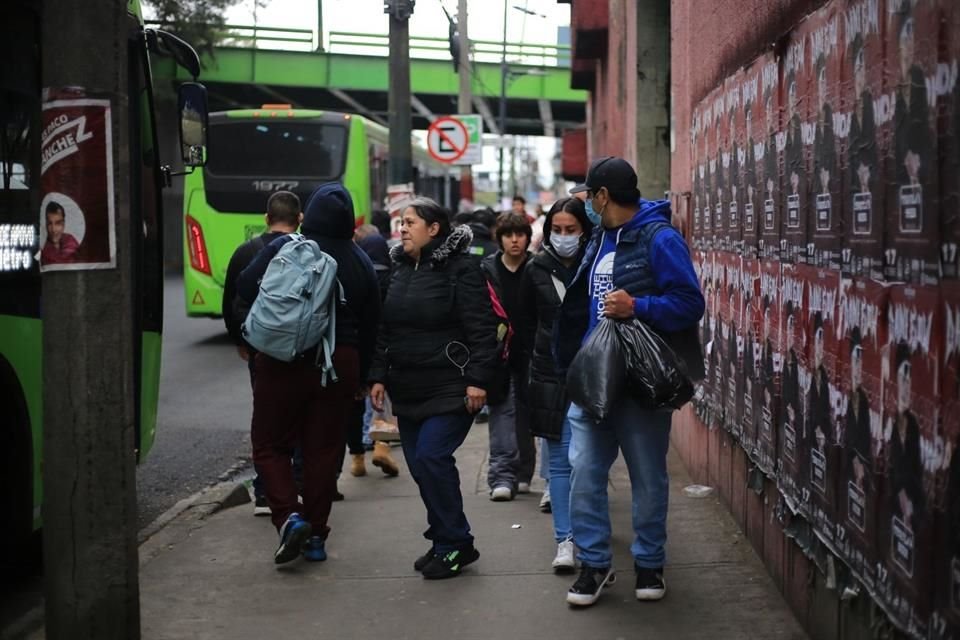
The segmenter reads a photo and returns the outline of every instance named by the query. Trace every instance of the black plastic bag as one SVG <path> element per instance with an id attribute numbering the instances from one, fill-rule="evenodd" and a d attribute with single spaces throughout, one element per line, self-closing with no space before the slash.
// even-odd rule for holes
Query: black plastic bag
<path id="1" fill-rule="evenodd" d="M 580 407 L 594 420 L 599 421 L 607 417 L 613 406 L 622 396 L 626 379 L 626 359 L 621 343 L 617 335 L 617 321 L 604 318 L 599 323 L 586 342 L 576 354 L 567 373 L 567 392 L 571 400 Z"/>
<path id="2" fill-rule="evenodd" d="M 615 329 L 623 354 L 626 376 L 625 393 L 645 409 L 678 409 L 691 400 L 696 390 L 688 374 L 686 365 L 661 336 L 641 321 L 635 319 L 628 322 L 616 322 Z"/>

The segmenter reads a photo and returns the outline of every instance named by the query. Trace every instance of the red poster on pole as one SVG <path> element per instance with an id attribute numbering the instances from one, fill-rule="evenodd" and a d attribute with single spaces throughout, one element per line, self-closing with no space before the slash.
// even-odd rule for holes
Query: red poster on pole
<path id="1" fill-rule="evenodd" d="M 116 267 L 116 248 L 114 204 L 111 107 L 109 100 L 84 98 L 58 99 L 50 90 L 46 90 L 41 119 L 41 186 L 44 195 L 39 213 L 40 221 L 40 271 L 107 269 Z"/>

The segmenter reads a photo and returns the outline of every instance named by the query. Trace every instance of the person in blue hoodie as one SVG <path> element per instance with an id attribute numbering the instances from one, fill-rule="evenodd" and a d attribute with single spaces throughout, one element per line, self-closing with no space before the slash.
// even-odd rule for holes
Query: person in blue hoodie
<path id="1" fill-rule="evenodd" d="M 336 491 L 336 465 L 345 446 L 344 428 L 355 398 L 362 394 L 361 381 L 365 380 L 373 358 L 381 307 L 380 289 L 371 260 L 353 241 L 355 218 L 352 198 L 342 184 L 334 182 L 320 185 L 307 200 L 300 231 L 337 261 L 337 277 L 343 288 L 345 303 L 337 309 L 333 363 L 339 380 L 324 387 L 322 373 L 316 366 L 316 347 L 309 350 L 288 363 L 259 352 L 256 356 L 256 374 L 251 438 L 254 461 L 263 480 L 265 492 L 280 539 L 273 561 L 282 565 L 303 555 L 309 561 L 326 560 L 325 542 L 330 531 L 328 521 Z M 237 280 L 237 294 L 251 306 L 259 293 L 259 284 L 271 261 L 292 235 L 282 235 L 263 248 Z M 300 506 L 290 460 L 293 445 L 299 441 L 303 457 L 303 502 Z"/>
<path id="2" fill-rule="evenodd" d="M 624 320 L 637 318 L 657 331 L 686 362 L 693 379 L 702 379 L 703 366 L 697 327 L 706 307 L 685 239 L 670 224 L 670 202 L 641 200 L 634 168 L 621 157 L 603 157 L 592 162 L 585 182 L 570 193 L 587 193 L 586 212 L 596 226 L 578 271 L 567 290 L 555 324 L 554 350 L 559 370 L 566 370 L 581 346 L 603 317 Z M 571 526 L 581 568 L 580 576 L 566 594 L 571 605 L 592 606 L 604 587 L 616 580 L 612 565 L 611 532 L 607 491 L 609 470 L 621 450 L 628 467 L 632 488 L 632 520 L 635 536 L 631 549 L 636 570 L 636 599 L 657 601 L 665 596 L 663 573 L 669 482 L 666 463 L 672 414 L 641 409 L 630 397 L 623 397 L 603 422 L 595 423 L 577 404 L 571 404 L 567 417 L 571 427 Z"/>

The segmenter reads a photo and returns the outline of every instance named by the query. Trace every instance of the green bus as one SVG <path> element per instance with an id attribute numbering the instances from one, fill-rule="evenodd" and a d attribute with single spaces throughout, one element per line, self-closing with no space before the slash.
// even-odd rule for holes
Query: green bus
<path id="1" fill-rule="evenodd" d="M 3 418 L 0 422 L 0 483 L 8 501 L 0 511 L 0 570 L 22 566 L 32 554 L 23 552 L 41 526 L 43 443 L 42 309 L 43 303 L 39 265 L 41 230 L 41 58 L 48 53 L 41 40 L 41 4 L 54 11 L 54 3 L 14 0 L 4 5 L 0 27 L 0 135 L 0 405 Z M 126 14 L 128 71 L 126 93 L 129 140 L 131 228 L 144 230 L 132 235 L 133 307 L 134 351 L 128 355 L 135 364 L 137 409 L 137 453 L 140 458 L 147 454 L 154 440 L 158 402 L 163 299 L 161 190 L 170 170 L 160 165 L 157 147 L 151 70 L 148 50 L 171 54 L 195 76 L 199 73 L 199 58 L 188 44 L 160 30 L 144 30 L 139 0 L 129 0 Z"/>
<path id="2" fill-rule="evenodd" d="M 268 196 L 279 189 L 295 192 L 305 206 L 309 194 L 322 183 L 341 180 L 353 197 L 358 225 L 368 221 L 373 210 L 384 206 L 388 183 L 388 129 L 356 114 L 293 108 L 289 105 L 277 104 L 251 109 L 210 113 L 208 140 L 209 160 L 204 168 L 186 177 L 184 184 L 184 293 L 188 317 L 221 317 L 222 295 L 227 265 L 236 247 L 265 230 L 264 213 Z M 459 182 L 452 177 L 448 167 L 433 160 L 421 146 L 413 144 L 414 191 L 448 204 L 456 201 Z"/>

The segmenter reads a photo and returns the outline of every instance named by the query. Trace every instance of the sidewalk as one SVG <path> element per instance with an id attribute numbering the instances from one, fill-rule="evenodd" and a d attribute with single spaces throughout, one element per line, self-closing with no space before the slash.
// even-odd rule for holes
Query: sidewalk
<path id="1" fill-rule="evenodd" d="M 555 550 L 550 517 L 537 511 L 541 481 L 535 481 L 535 492 L 508 503 L 490 503 L 485 487 L 486 425 L 477 425 L 458 455 L 466 508 L 482 558 L 452 581 L 424 581 L 412 568 L 413 560 L 426 549 L 424 512 L 417 490 L 404 467 L 399 478 L 389 480 L 368 463 L 368 477 L 343 476 L 339 485 L 347 500 L 334 505 L 326 563 L 298 563 L 278 571 L 271 561 L 278 537 L 267 519 L 253 518 L 251 505 L 228 509 L 199 522 L 175 522 L 141 547 L 142 563 L 140 577 L 143 638 L 151 640 L 208 639 L 316 638 L 398 640 L 534 638 L 591 640 L 596 639 L 801 639 L 806 637 L 733 521 L 715 499 L 689 499 L 681 491 L 690 481 L 678 458 L 671 453 L 671 490 L 666 599 L 658 603 L 639 603 L 633 597 L 629 480 L 621 460 L 615 465 L 610 490 L 616 552 L 614 565 L 621 579 L 591 608 L 571 611 L 563 598 L 574 577 L 554 575 L 549 567 Z"/>

